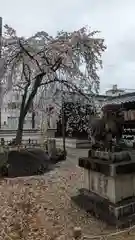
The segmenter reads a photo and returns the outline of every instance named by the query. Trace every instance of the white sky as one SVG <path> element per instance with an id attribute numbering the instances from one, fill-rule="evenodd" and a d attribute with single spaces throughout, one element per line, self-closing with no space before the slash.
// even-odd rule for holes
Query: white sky
<path id="1" fill-rule="evenodd" d="M 117 84 L 121 88 L 135 89 L 135 0 L 130 0 L 126 1 L 120 0 L 57 0 L 25 0 L 21 1 L 17 0 L 0 0 L 0 16 L 2 16 L 4 20 L 4 24 L 8 24 L 17 30 L 18 35 L 29 36 L 39 30 L 43 30 L 51 34 L 55 34 L 57 30 L 73 31 L 85 25 L 91 26 L 92 30 L 100 30 L 102 36 L 105 40 L 107 45 L 107 50 L 103 57 L 103 63 L 104 67 L 100 74 L 101 78 L 101 92 L 103 92 L 112 86 L 112 84 Z"/>

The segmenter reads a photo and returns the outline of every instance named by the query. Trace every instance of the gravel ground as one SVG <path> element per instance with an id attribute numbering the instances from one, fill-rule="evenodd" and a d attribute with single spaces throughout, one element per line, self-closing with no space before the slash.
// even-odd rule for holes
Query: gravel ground
<path id="1" fill-rule="evenodd" d="M 70 197 L 76 193 L 78 188 L 83 187 L 83 172 L 77 165 L 77 159 L 79 155 L 82 156 L 86 154 L 86 151 L 82 150 L 78 150 L 78 155 L 75 150 L 70 150 L 68 159 L 65 162 L 59 163 L 55 169 L 45 174 L 45 176 L 27 177 L 23 178 L 9 179 L 1 180 L 0 185 L 0 221 L 0 239 L 6 240 L 19 239 L 53 240 L 56 239 L 58 240 L 73 239 L 73 229 L 77 227 L 81 228 L 84 235 L 100 235 L 112 232 L 113 229 L 107 227 L 105 223 L 98 221 L 78 208 L 71 200 Z M 135 236 L 126 236 L 127 239 L 135 239 Z M 107 238 L 110 239 L 125 239 L 121 237 L 115 238 Z"/>

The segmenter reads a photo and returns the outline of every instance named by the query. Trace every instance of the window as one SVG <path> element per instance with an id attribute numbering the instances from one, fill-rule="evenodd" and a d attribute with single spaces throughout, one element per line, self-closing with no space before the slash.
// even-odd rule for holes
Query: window
<path id="1" fill-rule="evenodd" d="M 8 109 L 19 109 L 21 105 L 20 103 L 10 102 L 12 103 L 8 103 Z"/>

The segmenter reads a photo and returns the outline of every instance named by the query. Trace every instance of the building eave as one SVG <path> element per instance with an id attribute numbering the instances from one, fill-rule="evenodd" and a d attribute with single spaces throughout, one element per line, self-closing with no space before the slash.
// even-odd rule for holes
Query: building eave
<path id="1" fill-rule="evenodd" d="M 124 103 L 128 102 L 126 103 L 130 102 L 134 102 L 135 100 L 135 92 L 131 92 L 133 93 L 126 93 L 118 96 L 114 96 L 108 97 L 108 98 L 105 104 L 108 103 L 106 104 L 110 103 L 108 104 L 112 103 L 117 104 Z"/>

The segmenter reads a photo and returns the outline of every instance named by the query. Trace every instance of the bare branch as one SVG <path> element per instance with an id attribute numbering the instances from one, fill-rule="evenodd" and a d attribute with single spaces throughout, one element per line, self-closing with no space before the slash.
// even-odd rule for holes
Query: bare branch
<path id="1" fill-rule="evenodd" d="M 31 75 L 31 71 L 29 65 L 24 63 L 23 61 L 23 74 L 26 80 L 29 84 L 30 86 Z M 29 74 L 27 74 L 25 69 L 27 66 L 28 73 Z"/>
<path id="2" fill-rule="evenodd" d="M 35 61 L 37 65 L 41 72 L 43 70 L 41 69 L 39 64 L 37 60 L 29 53 L 23 45 L 19 39 L 20 48 L 21 47 L 25 54 L 26 53 L 28 55 L 31 60 Z"/>
<path id="3" fill-rule="evenodd" d="M 48 85 L 55 82 L 59 82 L 60 84 L 64 84 L 67 88 L 72 89 L 74 91 L 75 91 L 81 95 L 89 101 L 90 101 L 89 97 L 84 93 L 82 93 L 84 92 L 80 89 L 74 84 L 65 80 L 61 80 L 56 77 L 55 76 L 54 80 L 51 80 L 44 83 L 41 83 L 40 86 L 43 86 Z"/>

